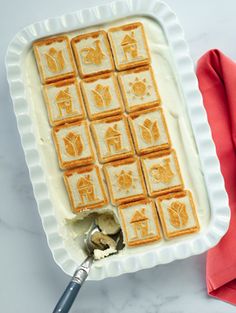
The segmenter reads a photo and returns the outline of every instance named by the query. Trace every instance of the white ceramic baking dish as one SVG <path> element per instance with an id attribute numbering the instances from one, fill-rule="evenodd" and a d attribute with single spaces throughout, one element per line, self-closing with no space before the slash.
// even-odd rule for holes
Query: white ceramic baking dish
<path id="1" fill-rule="evenodd" d="M 81 10 L 55 18 L 48 19 L 28 26 L 16 34 L 9 46 L 6 57 L 7 74 L 19 131 L 29 171 L 38 208 L 49 245 L 56 263 L 68 274 L 72 275 L 80 260 L 75 259 L 68 250 L 58 229 L 58 222 L 56 217 L 55 210 L 48 191 L 48 182 L 45 178 L 45 172 L 35 138 L 35 130 L 29 108 L 31 104 L 29 100 L 28 86 L 25 82 L 23 63 L 24 57 L 31 48 L 32 42 L 39 38 L 60 33 L 66 33 L 95 25 L 107 23 L 124 18 L 144 16 L 150 18 L 161 26 L 167 38 L 180 88 L 188 113 L 201 163 L 201 171 L 203 172 L 210 206 L 210 216 L 208 224 L 197 234 L 182 240 L 176 240 L 147 249 L 134 249 L 131 253 L 112 256 L 98 262 L 92 269 L 88 279 L 96 280 L 142 269 L 184 258 L 201 253 L 214 246 L 227 231 L 230 217 L 230 211 L 228 205 L 228 200 L 215 149 L 203 104 L 194 70 L 182 29 L 177 20 L 176 16 L 165 3 L 157 0 L 123 0 L 87 9 Z"/>

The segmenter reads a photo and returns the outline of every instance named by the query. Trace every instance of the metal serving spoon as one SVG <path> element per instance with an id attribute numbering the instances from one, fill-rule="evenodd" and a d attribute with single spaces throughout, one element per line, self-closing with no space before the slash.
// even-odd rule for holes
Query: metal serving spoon
<path id="1" fill-rule="evenodd" d="M 88 256 L 85 260 L 76 270 L 73 276 L 62 295 L 52 313 L 68 313 L 82 285 L 86 279 L 88 275 L 92 265 L 94 258 L 94 249 L 106 250 L 107 246 L 106 242 L 103 240 L 97 241 L 99 233 L 102 234 L 98 226 L 94 222 L 88 231 L 85 235 L 84 240 L 85 248 L 88 254 Z M 115 241 L 111 237 L 110 239 L 115 242 L 116 248 L 117 252 L 123 248 L 123 240 L 121 231 L 114 237 Z"/>

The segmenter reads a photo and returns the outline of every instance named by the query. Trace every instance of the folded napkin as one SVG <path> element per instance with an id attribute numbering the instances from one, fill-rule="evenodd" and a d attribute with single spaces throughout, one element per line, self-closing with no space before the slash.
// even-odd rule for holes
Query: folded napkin
<path id="1" fill-rule="evenodd" d="M 229 198 L 229 203 L 231 211 L 231 220 L 229 230 L 216 247 L 210 249 L 207 256 L 206 275 L 206 280 L 209 295 L 231 303 L 236 305 L 236 153 L 236 63 L 231 60 L 218 50 L 211 50 L 201 57 L 197 65 L 197 75 L 199 80 L 199 84 L 212 133 L 223 176 L 225 181 L 225 185 Z"/>

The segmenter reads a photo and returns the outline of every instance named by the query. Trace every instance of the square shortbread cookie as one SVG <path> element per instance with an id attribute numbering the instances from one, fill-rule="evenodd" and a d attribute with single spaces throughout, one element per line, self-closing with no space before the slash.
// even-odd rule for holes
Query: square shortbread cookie
<path id="1" fill-rule="evenodd" d="M 110 74 L 105 74 L 86 79 L 81 82 L 81 86 L 83 94 L 88 115 L 91 120 L 108 117 L 108 116 L 120 114 L 124 111 L 124 107 L 117 80 L 116 76 L 112 73 L 108 73 Z"/>
<path id="2" fill-rule="evenodd" d="M 119 206 L 119 214 L 121 218 L 123 233 L 124 231 L 125 241 L 128 246 L 137 246 L 145 244 L 149 242 L 155 242 L 161 239 L 161 234 L 159 222 L 157 213 L 155 205 L 153 200 L 146 199 L 137 202 L 133 202 L 123 205 Z"/>
<path id="3" fill-rule="evenodd" d="M 43 84 L 53 82 L 64 79 L 75 77 L 76 73 L 76 69 L 68 37 L 66 36 L 60 36 L 56 37 L 48 38 L 37 41 L 33 43 L 33 48 L 38 68 L 40 74 L 41 80 Z"/>
<path id="4" fill-rule="evenodd" d="M 108 203 L 108 199 L 105 190 L 100 171 L 98 166 L 93 165 L 86 167 L 82 167 L 72 170 L 66 171 L 64 174 L 64 179 L 67 190 L 73 211 L 75 212 L 79 212 L 83 210 L 99 208 L 104 206 Z"/>
<path id="5" fill-rule="evenodd" d="M 117 116 L 96 121 L 91 123 L 91 128 L 94 141 L 97 151 L 99 160 L 102 164 L 108 162 L 129 157 L 134 154 L 134 150 L 129 128 L 128 125 L 127 118 L 123 116 Z"/>
<path id="6" fill-rule="evenodd" d="M 119 205 L 128 202 L 143 199 L 146 197 L 146 191 L 145 184 L 143 179 L 141 167 L 138 158 L 130 158 L 122 160 L 105 164 L 103 167 L 106 180 L 108 186 L 109 192 L 111 198 L 111 202 L 115 205 Z"/>
<path id="7" fill-rule="evenodd" d="M 158 106 L 160 103 L 160 98 L 157 87 L 153 72 L 151 67 L 141 67 L 133 69 L 126 71 L 118 73 L 118 78 L 121 89 L 122 94 L 127 112 L 131 112 L 149 108 L 154 106 Z"/>
<path id="8" fill-rule="evenodd" d="M 63 169 L 84 165 L 92 164 L 95 160 L 94 152 L 92 146 L 92 141 L 87 121 L 82 121 L 80 122 L 72 123 L 54 127 L 52 132 L 55 145 L 57 152 L 60 167 Z"/>
<path id="9" fill-rule="evenodd" d="M 111 45 L 115 63 L 117 70 L 122 70 L 150 63 L 150 56 L 146 38 L 143 25 L 139 22 L 134 23 L 111 28 L 108 30 L 108 34 Z"/>
<path id="10" fill-rule="evenodd" d="M 172 151 L 164 151 L 157 153 L 149 154 L 141 158 L 141 162 L 147 188 L 149 196 L 154 197 L 152 196 L 157 196 L 163 194 L 176 191 L 183 189 L 183 182 L 179 166 L 175 151 L 171 150 Z"/>
<path id="11" fill-rule="evenodd" d="M 132 136 L 134 141 L 136 151 L 139 155 L 162 150 L 169 149 L 171 146 L 171 142 L 165 119 L 162 108 L 153 108 L 151 109 L 133 113 L 130 114 L 128 118 Z"/>
<path id="12" fill-rule="evenodd" d="M 80 87 L 76 79 L 68 79 L 44 86 L 43 89 L 43 93 L 47 109 L 49 121 L 52 126 L 58 125 L 83 119 L 85 118 L 85 113 Z"/>
<path id="13" fill-rule="evenodd" d="M 183 191 L 178 193 L 170 194 L 157 198 L 157 205 L 160 218 L 164 233 L 166 238 L 169 239 L 179 236 L 192 233 L 199 231 L 200 228 L 198 220 L 195 206 L 192 195 L 190 191 Z"/>
<path id="14" fill-rule="evenodd" d="M 86 33 L 73 38 L 71 42 L 79 72 L 82 78 L 94 75 L 102 74 L 103 73 L 110 72 L 114 70 L 114 65 L 110 47 L 107 36 L 106 32 L 101 30 L 102 31 L 98 31 L 90 33 Z"/>

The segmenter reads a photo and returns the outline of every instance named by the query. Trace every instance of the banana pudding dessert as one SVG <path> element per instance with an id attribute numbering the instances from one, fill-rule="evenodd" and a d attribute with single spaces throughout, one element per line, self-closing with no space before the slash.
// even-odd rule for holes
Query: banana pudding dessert
<path id="1" fill-rule="evenodd" d="M 192 186 L 186 176 L 186 170 L 182 155 L 179 163 L 180 144 L 172 128 L 177 127 L 174 110 L 166 107 L 166 96 L 162 97 L 163 83 L 156 74 L 159 69 L 158 64 L 153 64 L 148 38 L 143 22 L 135 22 L 74 34 L 55 36 L 34 42 L 33 49 L 41 83 L 41 88 L 53 141 L 48 139 L 45 145 L 54 145 L 55 158 L 58 169 L 58 182 L 64 196 L 70 204 L 70 211 L 66 219 L 78 225 L 73 227 L 73 236 L 77 238 L 75 229 L 82 235 L 88 230 L 90 224 L 94 222 L 99 226 L 101 233 L 97 240 L 105 240 L 108 248 L 104 251 L 95 251 L 95 258 L 98 259 L 116 253 L 115 235 L 122 231 L 125 249 L 136 249 L 176 239 L 199 231 L 198 205 L 200 201 L 195 202 L 196 193 L 192 192 Z"/>

